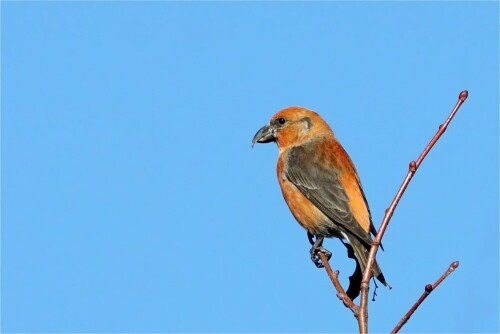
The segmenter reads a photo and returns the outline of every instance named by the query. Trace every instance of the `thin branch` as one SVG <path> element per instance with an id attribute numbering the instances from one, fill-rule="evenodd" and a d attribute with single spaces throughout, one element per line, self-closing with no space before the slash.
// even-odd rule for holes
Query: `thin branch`
<path id="1" fill-rule="evenodd" d="M 364 271 L 361 286 L 361 297 L 358 324 L 360 333 L 366 334 L 368 329 L 368 311 L 367 313 L 369 282 L 372 274 L 375 257 L 386 229 L 395 209 L 414 174 L 426 156 L 440 137 L 444 133 L 452 119 L 460 107 L 467 98 L 468 94 L 467 90 L 463 90 L 459 95 L 457 103 L 444 123 L 440 125 L 437 132 L 425 148 L 416 161 L 412 161 L 409 165 L 409 170 L 402 184 L 388 209 L 386 209 L 385 214 L 380 227 L 372 244 L 369 255 L 368 262 Z"/>
<path id="2" fill-rule="evenodd" d="M 391 332 L 391 334 L 395 334 L 399 332 L 399 330 L 403 327 L 413 314 L 420 305 L 441 282 L 459 266 L 459 261 L 454 261 L 449 267 L 438 279 L 434 284 L 427 284 L 425 287 L 425 291 L 405 315 L 399 322 Z"/>
<path id="3" fill-rule="evenodd" d="M 355 305 L 351 299 L 347 295 L 345 291 L 339 282 L 338 277 L 339 271 L 334 272 L 329 264 L 328 260 L 325 254 L 319 251 L 319 255 L 327 273 L 331 280 L 334 286 L 337 291 L 337 297 L 353 312 L 355 317 L 358 317 L 359 306 Z"/>

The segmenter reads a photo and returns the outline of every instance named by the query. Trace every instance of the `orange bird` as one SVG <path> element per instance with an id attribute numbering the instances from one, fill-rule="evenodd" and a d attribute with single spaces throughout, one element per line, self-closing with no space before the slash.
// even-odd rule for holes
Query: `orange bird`
<path id="1" fill-rule="evenodd" d="M 256 143 L 276 142 L 279 149 L 277 168 L 277 175 L 283 196 L 292 214 L 302 227 L 306 229 L 309 241 L 312 246 L 310 252 L 312 261 L 319 267 L 324 267 L 317 253 L 322 252 L 330 259 L 332 253 L 322 247 L 324 237 L 338 237 L 348 249 L 348 256 L 355 259 L 357 263 L 356 270 L 350 278 L 350 284 L 347 294 L 352 299 L 358 296 L 362 273 L 366 266 L 372 241 L 371 234 L 376 234 L 367 202 L 354 164 L 333 133 L 329 125 L 314 111 L 301 107 L 289 107 L 280 111 L 273 116 L 268 124 L 261 128 L 255 135 L 252 141 L 252 146 Z M 372 273 L 384 286 L 388 285 L 376 261 Z"/>

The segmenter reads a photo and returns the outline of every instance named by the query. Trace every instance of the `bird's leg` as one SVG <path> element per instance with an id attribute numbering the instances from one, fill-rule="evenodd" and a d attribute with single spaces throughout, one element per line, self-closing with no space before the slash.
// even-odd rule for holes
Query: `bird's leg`
<path id="1" fill-rule="evenodd" d="M 311 259 L 318 268 L 320 268 L 324 267 L 324 265 L 321 261 L 319 256 L 318 253 L 322 253 L 326 256 L 328 260 L 331 258 L 332 254 L 331 252 L 324 248 L 323 247 L 322 245 L 324 238 L 323 236 L 316 236 L 316 241 L 313 241 L 313 235 L 309 233 L 308 234 L 308 238 L 310 242 L 312 245 L 311 250 L 310 248 Z"/>
<path id="2" fill-rule="evenodd" d="M 314 235 L 308 232 L 307 231 L 307 236 L 309 241 L 311 245 L 314 245 Z"/>

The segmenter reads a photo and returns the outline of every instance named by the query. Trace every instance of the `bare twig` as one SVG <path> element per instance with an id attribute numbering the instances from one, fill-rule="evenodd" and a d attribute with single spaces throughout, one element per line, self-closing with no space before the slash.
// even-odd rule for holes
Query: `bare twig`
<path id="1" fill-rule="evenodd" d="M 359 306 L 355 305 L 351 299 L 347 295 L 345 291 L 339 282 L 338 277 L 339 271 L 334 272 L 329 264 L 328 260 L 324 253 L 320 252 L 319 251 L 319 255 L 327 273 L 331 280 L 334 286 L 337 291 L 337 297 L 353 312 L 355 317 L 358 317 Z"/>
<path id="2" fill-rule="evenodd" d="M 454 261 L 449 267 L 438 279 L 434 284 L 427 284 L 425 287 L 425 291 L 410 309 L 399 322 L 391 332 L 391 334 L 395 334 L 399 332 L 399 330 L 403 327 L 413 314 L 420 305 L 441 282 L 459 266 L 459 261 Z"/>
<path id="3" fill-rule="evenodd" d="M 402 184 L 388 209 L 386 209 L 385 214 L 380 227 L 372 244 L 369 255 L 368 262 L 364 271 L 361 286 L 361 297 L 359 314 L 358 319 L 359 333 L 366 334 L 368 329 L 368 313 L 367 313 L 369 282 L 372 274 L 375 257 L 386 229 L 395 209 L 408 185 L 413 176 L 425 157 L 437 141 L 445 131 L 448 125 L 460 107 L 466 99 L 469 93 L 465 90 L 459 94 L 457 103 L 444 123 L 440 125 L 437 132 L 425 148 L 416 161 L 412 161 L 409 165 L 409 170 Z"/>

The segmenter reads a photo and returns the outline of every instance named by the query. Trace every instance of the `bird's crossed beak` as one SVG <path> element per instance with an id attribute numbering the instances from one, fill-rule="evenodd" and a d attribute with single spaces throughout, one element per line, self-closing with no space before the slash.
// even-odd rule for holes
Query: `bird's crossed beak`
<path id="1" fill-rule="evenodd" d="M 252 140 L 252 147 L 257 143 L 267 143 L 272 142 L 276 140 L 275 133 L 275 127 L 271 125 L 268 122 L 268 124 L 262 127 L 255 135 Z"/>

